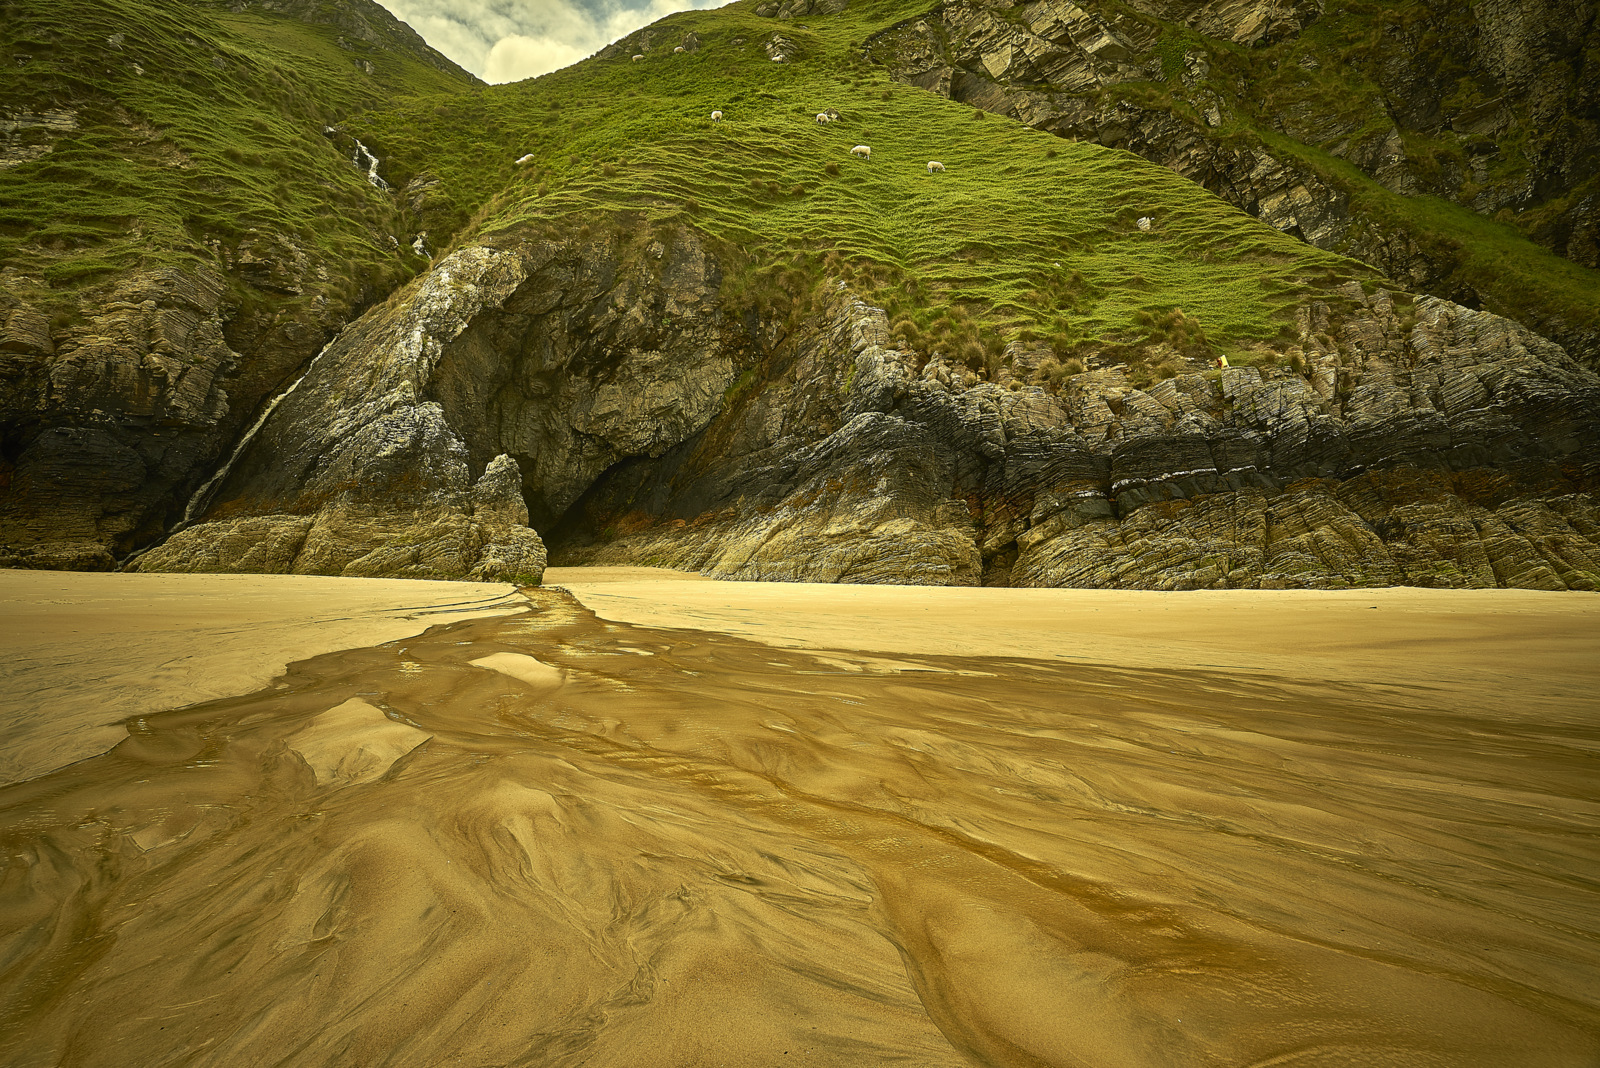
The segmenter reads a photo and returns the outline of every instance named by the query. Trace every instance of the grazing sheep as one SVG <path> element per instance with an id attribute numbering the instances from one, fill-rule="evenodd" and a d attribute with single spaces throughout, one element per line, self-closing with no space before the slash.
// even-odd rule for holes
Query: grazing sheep
<path id="1" fill-rule="evenodd" d="M 673 49 L 675 54 L 682 54 L 686 52 L 686 49 L 682 46 L 677 46 Z"/>
<path id="2" fill-rule="evenodd" d="M 816 120 L 818 124 L 827 124 L 832 121 L 826 113 L 817 113 Z"/>
<path id="3" fill-rule="evenodd" d="M 631 57 L 631 61 L 635 63 L 639 62 L 644 60 L 644 55 L 640 54 L 636 54 Z"/>
<path id="4" fill-rule="evenodd" d="M 713 110 L 710 115 L 711 121 L 716 122 L 721 121 L 723 117 L 723 112 L 719 110 Z"/>
<path id="5" fill-rule="evenodd" d="M 1148 231 L 1151 229 L 1152 221 L 1151 217 L 1141 217 L 1136 221 L 1137 228 L 1141 231 Z"/>
<path id="6" fill-rule="evenodd" d="M 776 63 L 780 63 L 784 61 L 784 57 L 780 54 L 781 55 L 774 55 L 771 57 L 771 61 Z"/>
<path id="7" fill-rule="evenodd" d="M 942 162 L 936 161 L 929 161 L 927 164 L 927 171 L 929 174 L 940 173 L 944 173 L 946 168 Z"/>
<path id="8" fill-rule="evenodd" d="M 869 146 L 857 145 L 850 150 L 851 154 L 860 158 L 866 159 L 870 158 L 871 150 Z"/>
<path id="9" fill-rule="evenodd" d="M 526 164 L 534 160 L 535 158 L 534 154 L 529 153 L 517 159 L 515 162 L 518 165 Z"/>

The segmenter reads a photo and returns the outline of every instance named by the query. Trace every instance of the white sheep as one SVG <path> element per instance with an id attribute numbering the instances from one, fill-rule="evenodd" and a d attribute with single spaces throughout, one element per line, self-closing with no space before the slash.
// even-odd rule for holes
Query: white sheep
<path id="1" fill-rule="evenodd" d="M 854 156 L 865 159 L 869 159 L 871 154 L 871 150 L 869 146 L 861 145 L 856 145 L 849 152 Z"/>
<path id="2" fill-rule="evenodd" d="M 784 57 L 781 55 L 775 55 L 771 57 L 771 61 L 776 63 L 780 63 L 784 61 Z"/>
<path id="3" fill-rule="evenodd" d="M 944 173 L 946 168 L 942 162 L 936 161 L 929 161 L 927 164 L 927 171 L 929 174 L 940 173 Z"/>
<path id="4" fill-rule="evenodd" d="M 636 54 L 631 57 L 631 61 L 635 63 L 639 62 L 644 60 L 644 55 L 640 54 Z"/>
<path id="5" fill-rule="evenodd" d="M 682 46 L 676 46 L 674 49 L 674 54 L 682 54 L 686 52 L 686 49 Z"/>
<path id="6" fill-rule="evenodd" d="M 723 117 L 723 112 L 719 110 L 713 110 L 710 115 L 711 121 L 716 122 L 721 121 Z"/>
<path id="7" fill-rule="evenodd" d="M 823 113 L 817 113 L 816 120 L 818 124 L 827 124 L 832 121 L 825 112 Z"/>
<path id="8" fill-rule="evenodd" d="M 534 154 L 530 153 L 522 156 L 514 162 L 518 165 L 522 165 L 533 161 L 535 158 Z"/>
<path id="9" fill-rule="evenodd" d="M 1149 231 L 1152 225 L 1152 221 L 1151 217 L 1141 217 L 1136 222 L 1137 228 L 1141 231 Z"/>

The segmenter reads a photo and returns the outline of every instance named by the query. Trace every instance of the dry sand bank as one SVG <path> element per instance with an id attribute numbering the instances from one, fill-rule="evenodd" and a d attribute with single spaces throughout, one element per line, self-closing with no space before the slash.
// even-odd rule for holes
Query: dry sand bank
<path id="1" fill-rule="evenodd" d="M 722 582 L 691 574 L 655 568 L 550 568 L 544 585 L 566 588 L 603 618 L 648 626 L 714 630 L 788 648 L 841 649 L 907 654 L 1026 657 L 1133 668 L 1222 670 L 1275 676 L 1284 680 L 1358 682 L 1373 686 L 1423 689 L 1431 702 L 1462 699 L 1471 707 L 1523 707 L 1528 701 L 1600 702 L 1600 596 L 1520 590 L 1433 590 L 1399 588 L 1340 591 L 1212 591 L 1169 593 L 1134 591 L 928 587 Z"/>
<path id="2" fill-rule="evenodd" d="M 416 634 L 443 620 L 519 611 L 525 607 L 512 585 L 501 583 L 352 579 L 275 575 L 152 575 L 0 570 L 0 780 L 0 784 L 31 777 L 105 750 L 127 736 L 121 721 L 131 717 L 263 688 L 290 663 L 330 651 L 373 645 Z"/>
<path id="3" fill-rule="evenodd" d="M 828 588 L 823 592 L 641 577 L 555 574 L 595 601 L 606 587 L 704 631 L 601 621 L 561 591 L 530 591 L 531 613 L 451 624 L 385 647 L 332 653 L 295 665 L 273 689 L 139 719 L 115 750 L 0 791 L 0 1063 L 22 1066 L 154 1064 L 652 1066 L 876 1065 L 1136 1068 L 1263 1065 L 1590 1068 L 1600 1059 L 1600 784 L 1594 774 L 1600 717 L 1566 635 L 1594 624 L 1582 597 L 1487 620 L 1439 620 L 1411 636 L 1445 657 L 1452 632 L 1489 650 L 1496 631 L 1560 684 L 1489 658 L 1503 685 L 1477 709 L 1462 687 L 1369 681 L 1351 663 L 1405 664 L 1354 608 L 1322 614 L 1322 653 L 1309 673 L 1174 666 L 1214 655 L 1180 596 L 1171 619 L 1084 625 L 1081 594 L 1018 600 L 1016 592 Z M 1162 646 L 1161 669 L 1117 665 L 1117 644 Z M 718 633 L 761 623 L 813 652 Z M 966 642 L 1000 656 L 895 651 L 922 642 Z M 1107 663 L 1073 661 L 1093 638 Z"/>

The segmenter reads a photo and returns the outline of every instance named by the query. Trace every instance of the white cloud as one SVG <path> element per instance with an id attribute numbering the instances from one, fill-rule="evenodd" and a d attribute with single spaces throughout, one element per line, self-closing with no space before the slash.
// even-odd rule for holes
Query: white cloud
<path id="1" fill-rule="evenodd" d="M 491 48 L 484 62 L 484 68 L 480 76 L 490 83 L 500 83 L 518 80 L 542 74 L 571 64 L 586 57 L 590 53 L 563 42 L 546 36 L 534 37 L 519 34 L 501 38 Z"/>
<path id="2" fill-rule="evenodd" d="M 433 47 L 489 83 L 498 83 L 536 76 L 574 63 L 616 40 L 675 11 L 720 6 L 725 0 L 578 0 L 379 0 L 388 10 L 419 33 Z"/>

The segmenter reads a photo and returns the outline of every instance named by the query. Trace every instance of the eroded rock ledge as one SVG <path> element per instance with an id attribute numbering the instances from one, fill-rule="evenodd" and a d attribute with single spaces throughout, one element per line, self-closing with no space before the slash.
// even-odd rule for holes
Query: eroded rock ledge
<path id="1" fill-rule="evenodd" d="M 1297 340 L 1251 366 L 1206 371 L 1191 362 L 1175 377 L 1137 388 L 1120 365 L 1071 376 L 1057 394 L 1013 378 L 1041 355 L 1016 348 L 998 382 L 896 342 L 881 311 L 840 288 L 797 328 L 725 304 L 720 263 L 690 230 L 641 231 L 591 239 L 513 236 L 460 251 L 343 333 L 269 419 L 225 479 L 208 515 L 139 561 L 142 568 L 535 579 L 545 563 L 532 518 L 562 563 L 650 563 L 743 579 L 1150 588 L 1418 585 L 1600 590 L 1600 468 L 1585 450 L 1600 438 L 1600 379 L 1552 343 L 1509 321 L 1431 297 L 1407 303 L 1353 283 L 1301 308 Z"/>
<path id="2" fill-rule="evenodd" d="M 892 345 L 882 312 L 843 296 L 786 372 L 691 442 L 661 459 L 627 463 L 601 480 L 553 537 L 560 563 L 652 563 L 747 579 L 1178 589 L 1221 587 L 1279 588 L 1395 585 L 1600 590 L 1600 508 L 1592 494 L 1600 471 L 1584 446 L 1600 439 L 1600 380 L 1551 343 L 1503 319 L 1428 297 L 1416 302 L 1414 325 L 1398 316 L 1389 294 L 1352 287 L 1304 309 L 1290 367 L 1183 374 L 1140 390 L 1117 367 L 1075 376 L 1060 396 L 1017 384 L 975 382 L 965 370 Z"/>
<path id="3" fill-rule="evenodd" d="M 528 524 L 549 525 L 605 470 L 626 456 L 659 454 L 703 427 L 714 416 L 748 346 L 743 322 L 724 317 L 715 302 L 719 269 L 692 233 L 675 231 L 641 241 L 512 238 L 459 251 L 341 334 L 269 417 L 224 479 L 207 515 L 137 562 L 142 570 L 249 570 L 344 575 L 455 576 L 537 582 L 545 564 L 543 545 Z"/>

